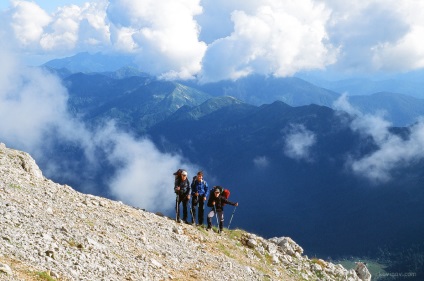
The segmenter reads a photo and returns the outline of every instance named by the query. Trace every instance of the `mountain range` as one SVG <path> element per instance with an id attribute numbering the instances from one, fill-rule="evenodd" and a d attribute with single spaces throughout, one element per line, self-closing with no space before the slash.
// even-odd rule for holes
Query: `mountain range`
<path id="1" fill-rule="evenodd" d="M 374 82 L 366 79 L 356 79 L 334 81 L 330 82 L 321 77 L 304 75 L 297 77 L 277 78 L 254 75 L 234 81 L 230 80 L 204 84 L 199 84 L 195 81 L 178 81 L 179 84 L 201 91 L 211 96 L 231 96 L 253 105 L 259 105 L 273 102 L 277 100 L 282 101 L 292 106 L 300 106 L 314 104 L 326 106 L 335 109 L 335 101 L 339 99 L 343 93 L 348 93 L 348 99 L 351 104 L 364 114 L 381 114 L 395 126 L 408 126 L 417 121 L 424 113 L 424 100 L 421 93 L 422 85 L 421 72 L 408 74 L 404 74 L 399 77 Z M 81 53 L 72 57 L 54 60 L 47 62 L 43 66 L 53 71 L 63 78 L 72 79 L 73 74 L 81 75 L 83 73 L 87 75 L 96 73 L 111 78 L 125 79 L 137 76 L 147 79 L 155 79 L 140 69 L 132 62 L 133 58 L 127 56 L 121 57 L 113 55 Z M 304 79 L 311 79 L 312 83 Z"/>
<path id="2" fill-rule="evenodd" d="M 378 257 L 382 252 L 398 262 L 391 265 L 393 269 L 418 271 L 421 264 L 412 261 L 421 259 L 423 252 L 424 219 L 420 214 L 424 213 L 424 192 L 422 188 L 424 162 L 420 160 L 393 170 L 390 181 L 381 183 L 370 181 L 366 177 L 355 174 L 349 167 L 349 161 L 370 155 L 380 147 L 373 138 L 349 127 L 354 117 L 333 107 L 334 101 L 341 97 L 340 93 L 322 88 L 299 78 L 280 78 L 253 76 L 235 81 L 227 81 L 202 85 L 185 81 L 161 81 L 138 70 L 134 71 L 105 69 L 101 72 L 77 72 L 64 69 L 66 63 L 56 69 L 69 93 L 68 105 L 74 115 L 91 126 L 112 118 L 120 127 L 140 137 L 149 137 L 163 153 L 179 153 L 206 171 L 206 179 L 213 185 L 219 184 L 232 190 L 231 198 L 244 204 L 237 211 L 237 226 L 266 237 L 287 235 L 304 245 L 311 255 L 336 257 L 346 255 L 369 256 Z M 423 100 L 388 91 L 366 96 L 349 96 L 349 102 L 367 115 L 383 110 L 397 128 L 392 126 L 391 133 L 406 141 L 411 135 L 410 125 L 424 112 Z M 51 155 L 61 160 L 77 158 L 79 165 L 74 165 L 75 174 L 83 174 L 84 165 L 77 149 L 60 146 L 60 140 Z M 94 185 L 100 186 L 113 171 L 113 167 L 105 167 L 90 179 Z M 78 189 L 85 181 L 81 178 L 67 178 L 57 173 L 51 177 L 60 182 L 68 182 Z M 98 188 L 96 194 L 108 195 L 106 191 Z M 418 249 L 410 256 L 411 249 Z"/>

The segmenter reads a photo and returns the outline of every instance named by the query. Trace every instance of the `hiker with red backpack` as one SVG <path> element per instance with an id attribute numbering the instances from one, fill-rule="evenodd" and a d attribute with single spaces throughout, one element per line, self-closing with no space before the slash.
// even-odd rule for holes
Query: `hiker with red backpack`
<path id="1" fill-rule="evenodd" d="M 190 183 L 188 179 L 188 175 L 187 171 L 179 169 L 178 171 L 174 173 L 175 177 L 174 188 L 174 190 L 176 194 L 176 220 L 177 222 L 181 222 L 180 217 L 180 213 L 179 206 L 182 201 L 183 209 L 183 221 L 187 223 L 188 212 L 187 211 L 187 203 L 189 202 L 190 198 Z"/>
<path id="2" fill-rule="evenodd" d="M 207 230 L 210 230 L 212 227 L 212 217 L 216 215 L 218 225 L 219 227 L 219 232 L 222 232 L 223 228 L 224 216 L 224 208 L 225 204 L 227 204 L 238 207 L 238 205 L 237 201 L 236 203 L 230 201 L 225 197 L 230 195 L 228 189 L 224 194 L 225 189 L 221 188 L 223 187 L 216 186 L 213 190 L 213 195 L 210 195 L 207 205 L 207 206 L 212 208 L 207 217 L 207 224 L 208 222 Z"/>
<path id="3" fill-rule="evenodd" d="M 207 183 L 203 178 L 203 173 L 204 172 L 200 171 L 196 174 L 198 175 L 194 177 L 191 185 L 192 205 L 192 223 L 195 223 L 196 217 L 196 207 L 198 207 L 198 225 L 202 226 L 203 225 L 204 217 L 204 211 L 205 201 L 206 201 L 209 188 Z"/>

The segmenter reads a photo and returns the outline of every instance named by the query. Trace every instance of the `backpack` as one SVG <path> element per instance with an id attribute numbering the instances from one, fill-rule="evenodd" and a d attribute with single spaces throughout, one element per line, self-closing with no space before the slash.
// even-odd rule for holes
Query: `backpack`
<path id="1" fill-rule="evenodd" d="M 178 169 L 177 171 L 172 174 L 176 177 L 176 178 L 181 176 L 181 174 L 183 170 L 184 169 Z"/>

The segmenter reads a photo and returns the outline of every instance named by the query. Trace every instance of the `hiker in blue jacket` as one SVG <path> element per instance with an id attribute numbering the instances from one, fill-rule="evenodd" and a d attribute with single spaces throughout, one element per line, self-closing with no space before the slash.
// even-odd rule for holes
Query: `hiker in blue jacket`
<path id="1" fill-rule="evenodd" d="M 193 181 L 191 185 L 192 205 L 192 212 L 193 216 L 192 223 L 195 223 L 196 215 L 196 207 L 198 207 L 198 225 L 203 225 L 204 217 L 204 210 L 205 202 L 207 198 L 208 190 L 208 186 L 207 182 L 203 179 L 203 172 L 199 171 L 195 177 L 194 176 Z"/>
<path id="2" fill-rule="evenodd" d="M 189 202 L 190 198 L 190 183 L 189 183 L 187 171 L 183 170 L 179 173 L 178 174 L 178 170 L 174 175 L 176 175 L 174 187 L 174 190 L 176 194 L 176 216 L 177 222 L 181 222 L 180 217 L 180 216 L 179 206 L 182 201 L 183 209 L 183 220 L 186 224 L 187 222 L 188 213 L 187 210 L 187 203 Z"/>

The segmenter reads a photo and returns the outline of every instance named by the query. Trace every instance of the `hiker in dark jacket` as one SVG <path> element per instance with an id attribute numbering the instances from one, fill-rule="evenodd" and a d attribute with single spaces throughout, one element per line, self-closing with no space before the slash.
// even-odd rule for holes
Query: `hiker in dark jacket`
<path id="1" fill-rule="evenodd" d="M 235 203 L 230 201 L 223 196 L 222 197 L 221 192 L 217 187 L 214 191 L 214 195 L 210 197 L 208 201 L 207 206 L 212 208 L 210 212 L 208 213 L 207 220 L 208 225 L 207 230 L 210 230 L 212 227 L 212 219 L 216 214 L 219 221 L 219 230 L 221 233 L 223 229 L 224 215 L 224 204 L 228 204 L 234 206 L 238 206 L 238 203 Z"/>
<path id="2" fill-rule="evenodd" d="M 204 211 L 205 201 L 206 201 L 209 188 L 207 182 L 203 180 L 203 172 L 199 171 L 195 177 L 194 176 L 193 181 L 191 185 L 192 205 L 192 214 L 193 216 L 192 223 L 195 223 L 196 217 L 196 207 L 198 207 L 198 225 L 203 225 L 204 217 Z"/>
<path id="3" fill-rule="evenodd" d="M 190 199 L 190 185 L 187 172 L 184 170 L 182 170 L 181 173 L 176 175 L 174 189 L 177 198 L 176 202 L 177 222 L 181 222 L 180 217 L 180 210 L 179 206 L 182 201 L 183 209 L 183 221 L 187 223 L 187 218 L 188 214 L 187 209 L 187 204 Z"/>

